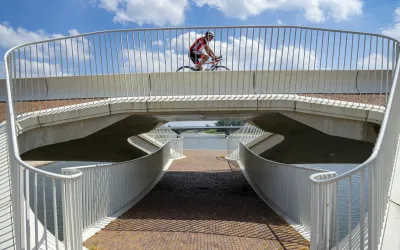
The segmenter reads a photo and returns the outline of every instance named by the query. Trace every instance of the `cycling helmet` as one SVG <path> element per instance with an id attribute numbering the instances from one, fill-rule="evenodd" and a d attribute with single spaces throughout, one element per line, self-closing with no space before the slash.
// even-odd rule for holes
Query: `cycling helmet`
<path id="1" fill-rule="evenodd" d="M 207 31 L 205 34 L 206 39 L 208 40 L 208 36 L 214 37 L 214 33 L 211 31 Z"/>

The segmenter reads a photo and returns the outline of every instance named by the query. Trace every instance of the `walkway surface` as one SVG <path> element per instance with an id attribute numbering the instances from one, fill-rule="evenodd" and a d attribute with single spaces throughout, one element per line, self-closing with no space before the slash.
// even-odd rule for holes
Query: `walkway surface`
<path id="1" fill-rule="evenodd" d="M 186 159 L 174 161 L 169 170 L 155 187 L 139 202 L 119 218 L 112 222 L 101 231 L 86 241 L 84 245 L 91 249 L 236 249 L 308 249 L 309 242 L 269 208 L 256 194 L 246 180 L 239 168 L 232 164 L 220 158 L 226 151 L 185 151 Z"/>
<path id="2" fill-rule="evenodd" d="M 35 101 L 31 101 L 17 102 L 15 106 L 17 112 L 21 113 L 53 108 L 88 102 L 94 101 L 99 99 L 71 99 L 67 100 L 55 100 Z M 321 98 L 352 102 L 385 106 L 387 96 L 383 94 L 382 95 L 376 94 L 351 94 L 347 95 L 343 94 L 302 94 L 300 95 L 311 97 Z M 6 117 L 6 105 L 4 101 L 0 101 L 0 122 L 4 121 Z"/>

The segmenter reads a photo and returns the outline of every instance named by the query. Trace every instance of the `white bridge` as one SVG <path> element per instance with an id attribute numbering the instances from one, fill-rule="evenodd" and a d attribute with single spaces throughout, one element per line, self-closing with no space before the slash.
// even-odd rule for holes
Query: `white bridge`
<path id="1" fill-rule="evenodd" d="M 0 249 L 81 249 L 84 238 L 111 216 L 117 216 L 156 184 L 173 160 L 182 157 L 182 139 L 169 129 L 161 125 L 168 121 L 231 118 L 242 118 L 254 125 L 241 128 L 229 137 L 228 156 L 238 162 L 247 178 L 263 199 L 281 211 L 285 218 L 310 241 L 311 249 L 394 249 L 400 245 L 396 232 L 400 222 L 400 180 L 398 162 L 400 103 L 399 77 L 400 65 L 400 41 L 376 34 L 289 26 L 253 26 L 249 27 L 202 27 L 105 31 L 21 45 L 8 51 L 5 56 L 7 79 L 0 87 L 0 97 L 7 101 L 7 120 L 0 125 L 0 217 Z M 301 124 L 330 136 L 348 139 L 355 143 L 374 144 L 369 157 L 354 158 L 350 149 L 345 159 L 368 159 L 345 175 L 265 160 L 256 154 L 294 136 L 290 131 Z M 59 175 L 30 166 L 23 158 L 47 155 L 57 160 L 72 156 L 76 159 L 105 156 L 100 151 L 110 146 L 99 144 L 94 134 L 115 132 L 114 148 L 130 142 L 130 147 L 141 147 L 144 157 L 119 163 L 63 169 Z M 216 34 L 212 47 L 216 53 L 223 56 L 222 64 L 231 71 L 175 72 L 180 66 L 188 65 L 187 48 L 198 35 L 210 29 Z M 83 138 L 90 139 L 100 150 L 97 156 L 83 150 L 61 152 L 58 145 Z M 338 189 L 348 187 L 346 199 L 340 199 Z M 125 155 L 113 155 L 111 161 L 134 153 L 128 148 Z M 51 193 L 46 193 L 45 186 L 51 186 Z M 338 212 L 344 207 L 346 214 Z"/>

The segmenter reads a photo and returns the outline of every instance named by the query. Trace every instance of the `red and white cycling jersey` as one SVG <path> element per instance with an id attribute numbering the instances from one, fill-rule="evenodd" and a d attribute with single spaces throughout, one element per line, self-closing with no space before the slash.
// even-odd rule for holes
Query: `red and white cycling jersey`
<path id="1" fill-rule="evenodd" d="M 204 45 L 208 44 L 207 43 L 206 39 L 204 37 L 200 37 L 202 38 L 198 38 L 192 45 L 191 44 L 190 51 L 196 54 L 201 54 L 203 53 Z"/>

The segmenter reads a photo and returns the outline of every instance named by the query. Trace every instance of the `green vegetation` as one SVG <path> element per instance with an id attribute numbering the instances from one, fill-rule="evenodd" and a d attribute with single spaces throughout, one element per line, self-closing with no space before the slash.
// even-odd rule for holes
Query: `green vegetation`
<path id="1" fill-rule="evenodd" d="M 244 121 L 240 120 L 232 120 L 226 119 L 228 120 L 218 120 L 215 124 L 215 126 L 242 126 L 246 123 Z"/>
<path id="2" fill-rule="evenodd" d="M 217 132 L 217 129 L 209 129 L 203 132 L 206 132 L 204 133 L 213 134 L 224 134 L 224 132 Z"/>

